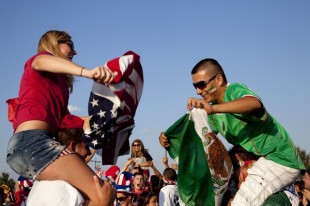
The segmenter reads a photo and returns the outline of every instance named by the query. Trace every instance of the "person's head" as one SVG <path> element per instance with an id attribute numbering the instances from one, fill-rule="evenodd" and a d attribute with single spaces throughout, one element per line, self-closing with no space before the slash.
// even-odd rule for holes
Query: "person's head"
<path id="1" fill-rule="evenodd" d="M 72 38 L 67 32 L 63 31 L 54 30 L 50 30 L 43 34 L 40 39 L 38 45 L 37 52 L 47 52 L 51 53 L 56 56 L 68 59 L 68 60 L 72 61 L 74 55 L 78 54 L 77 53 L 74 48 L 74 44 L 72 40 Z M 70 90 L 72 91 L 73 87 L 73 83 L 74 79 L 72 75 L 67 75 L 67 84 Z"/>
<path id="2" fill-rule="evenodd" d="M 165 185 L 170 184 L 175 184 L 177 180 L 177 176 L 176 171 L 172 168 L 166 168 L 163 173 L 163 180 Z"/>
<path id="3" fill-rule="evenodd" d="M 67 59 L 72 60 L 73 56 L 77 54 L 74 48 L 74 44 L 73 43 L 72 38 L 67 32 L 63 31 L 53 30 L 49 30 L 41 36 L 41 37 L 38 44 L 37 52 L 49 52 L 56 56 L 62 57 Z"/>
<path id="4" fill-rule="evenodd" d="M 173 181 L 177 179 L 177 175 L 175 170 L 172 168 L 166 168 L 163 173 L 163 177 L 168 180 L 172 180 Z"/>
<path id="5" fill-rule="evenodd" d="M 132 170 L 132 172 L 131 170 L 132 174 L 134 174 L 138 172 L 139 173 L 143 174 L 143 169 L 139 166 L 135 166 Z"/>
<path id="6" fill-rule="evenodd" d="M 137 172 L 135 173 L 134 174 L 133 186 L 136 191 L 143 190 L 145 185 L 144 177 L 143 173 Z"/>
<path id="7" fill-rule="evenodd" d="M 159 192 L 163 185 L 163 181 L 159 180 L 161 179 L 156 175 L 151 175 L 149 183 L 149 191 L 154 193 L 155 194 L 159 194 Z"/>
<path id="8" fill-rule="evenodd" d="M 294 187 L 296 191 L 296 192 L 300 192 L 301 190 L 301 185 L 302 181 L 297 181 L 294 183 Z"/>
<path id="9" fill-rule="evenodd" d="M 154 186 L 159 186 L 160 182 L 160 178 L 156 175 L 151 175 L 150 180 L 150 184 Z"/>
<path id="10" fill-rule="evenodd" d="M 129 172 L 122 172 L 117 180 L 115 187 L 116 193 L 116 200 L 119 205 L 124 206 L 131 206 L 131 203 L 133 199 L 132 188 L 132 181 L 133 183 L 132 174 Z"/>
<path id="11" fill-rule="evenodd" d="M 63 119 L 58 132 L 57 139 L 62 145 L 64 145 L 73 151 L 83 159 L 85 159 L 87 156 L 91 154 L 89 147 L 87 146 L 83 136 L 84 133 L 83 128 L 84 121 L 80 118 L 74 115 L 68 114 L 67 114 Z"/>
<path id="12" fill-rule="evenodd" d="M 304 186 L 306 189 L 310 190 L 310 168 L 309 168 L 307 169 L 306 169 L 303 176 Z"/>
<path id="13" fill-rule="evenodd" d="M 221 66 L 215 59 L 208 58 L 202 60 L 195 65 L 191 72 L 193 84 L 197 94 L 203 97 L 203 99 L 210 103 L 213 102 L 215 103 L 223 101 L 222 99 L 226 88 L 227 83 L 227 79 L 225 74 Z"/>
<path id="14" fill-rule="evenodd" d="M 143 192 L 139 195 L 138 200 L 138 206 L 158 206 L 158 199 L 157 195 L 151 192 L 147 191 Z"/>
<path id="15" fill-rule="evenodd" d="M 145 148 L 143 143 L 140 139 L 136 139 L 132 142 L 131 147 L 131 151 L 132 157 L 139 157 L 143 156 L 143 154 L 145 150 Z"/>
<path id="16" fill-rule="evenodd" d="M 120 192 L 116 192 L 116 200 L 119 205 L 124 206 L 130 206 L 132 202 L 133 196 L 133 194 L 131 193 Z"/>
<path id="17" fill-rule="evenodd" d="M 233 165 L 234 170 L 235 174 L 234 172 L 235 177 L 238 182 L 238 189 L 244 181 L 247 176 L 248 175 L 247 170 L 252 167 L 253 164 L 258 158 L 254 153 L 246 151 L 245 149 L 240 146 L 235 146 L 228 151 Z"/>
<path id="18" fill-rule="evenodd" d="M 58 140 L 61 144 L 66 146 L 73 151 L 78 155 L 84 160 L 85 160 L 87 156 L 91 155 L 91 153 L 90 149 L 87 145 L 83 137 L 83 129 L 69 128 L 63 129 L 65 128 L 61 129 L 60 129 L 58 133 Z"/>

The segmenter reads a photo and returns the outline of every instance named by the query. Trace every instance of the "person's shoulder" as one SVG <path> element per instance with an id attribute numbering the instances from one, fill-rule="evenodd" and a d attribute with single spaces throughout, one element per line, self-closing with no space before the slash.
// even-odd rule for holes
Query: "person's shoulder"
<path id="1" fill-rule="evenodd" d="M 242 88 L 248 89 L 248 86 L 242 83 L 235 82 L 233 83 L 228 83 L 227 85 L 227 89 L 231 89 Z"/>
<path id="2" fill-rule="evenodd" d="M 34 57 L 42 55 L 54 55 L 52 53 L 48 52 L 38 52 L 38 53 L 34 55 Z"/>
<path id="3" fill-rule="evenodd" d="M 33 55 L 29 58 L 28 58 L 27 62 L 31 62 L 37 57 L 41 55 L 54 55 L 48 52 L 39 52 Z"/>
<path id="4" fill-rule="evenodd" d="M 226 91 L 226 95 L 230 96 L 232 96 L 230 95 L 239 97 L 248 96 L 257 96 L 248 86 L 242 83 L 229 83 L 227 86 Z"/>
<path id="5" fill-rule="evenodd" d="M 165 185 L 167 186 L 163 186 L 161 189 L 161 190 L 166 191 L 172 191 L 177 190 L 177 185 Z"/>
<path id="6" fill-rule="evenodd" d="M 152 161 L 153 159 L 149 152 L 146 150 L 144 152 L 144 154 L 143 154 L 147 161 Z"/>

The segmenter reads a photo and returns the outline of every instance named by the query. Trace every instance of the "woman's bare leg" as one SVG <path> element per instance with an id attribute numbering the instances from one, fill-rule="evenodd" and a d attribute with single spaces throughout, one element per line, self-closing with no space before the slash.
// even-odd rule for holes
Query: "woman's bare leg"
<path id="1" fill-rule="evenodd" d="M 95 174 L 87 164 L 79 157 L 75 154 L 72 154 L 58 158 L 41 172 L 38 178 L 40 180 L 63 180 L 67 182 L 78 189 L 81 193 L 88 204 L 85 204 L 91 206 L 107 205 L 112 205 L 114 200 L 115 194 L 113 186 L 106 182 L 103 187 L 102 192 L 107 193 L 102 195 L 105 196 L 105 200 L 102 200 L 102 196 L 98 197 L 97 193 L 98 191 L 93 178 Z M 100 182 L 104 185 L 103 181 Z"/>

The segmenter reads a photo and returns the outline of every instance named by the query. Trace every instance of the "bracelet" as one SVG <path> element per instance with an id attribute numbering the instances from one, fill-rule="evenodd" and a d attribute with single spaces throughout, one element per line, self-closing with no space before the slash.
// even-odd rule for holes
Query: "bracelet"
<path id="1" fill-rule="evenodd" d="M 82 67 L 81 70 L 80 75 L 82 78 L 82 73 L 85 68 L 86 67 Z"/>

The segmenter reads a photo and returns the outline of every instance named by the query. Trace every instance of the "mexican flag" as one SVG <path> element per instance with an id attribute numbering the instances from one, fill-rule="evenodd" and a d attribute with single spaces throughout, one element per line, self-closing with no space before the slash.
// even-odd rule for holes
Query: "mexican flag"
<path id="1" fill-rule="evenodd" d="M 232 166 L 227 151 L 219 139 L 213 133 L 207 121 L 207 113 L 202 109 L 196 109 L 194 108 L 178 120 L 165 132 L 165 136 L 170 140 L 170 146 L 167 150 L 171 158 L 175 159 L 178 164 L 178 177 L 177 184 L 180 197 L 186 206 L 211 206 L 220 205 L 224 193 L 227 189 L 232 170 Z M 214 161 L 221 161 L 218 163 L 212 162 L 215 156 L 214 153 L 220 157 Z M 224 156 L 229 158 L 221 158 Z"/>

